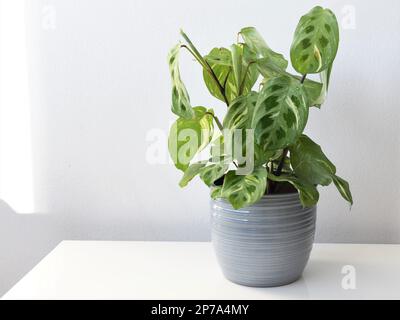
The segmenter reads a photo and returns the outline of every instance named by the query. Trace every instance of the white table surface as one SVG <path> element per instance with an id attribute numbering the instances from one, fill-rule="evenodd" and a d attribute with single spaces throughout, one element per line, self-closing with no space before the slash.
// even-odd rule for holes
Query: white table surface
<path id="1" fill-rule="evenodd" d="M 315 244 L 308 264 L 302 278 L 296 282 L 287 286 L 272 288 L 252 288 L 233 284 L 224 278 L 218 266 L 211 243 L 179 242 L 120 242 L 98 241 L 63 241 L 5 295 L 2 299 L 400 299 L 400 245 L 319 244 Z M 342 285 L 343 277 L 342 268 L 348 264 L 355 268 L 355 289 L 344 289 Z"/>

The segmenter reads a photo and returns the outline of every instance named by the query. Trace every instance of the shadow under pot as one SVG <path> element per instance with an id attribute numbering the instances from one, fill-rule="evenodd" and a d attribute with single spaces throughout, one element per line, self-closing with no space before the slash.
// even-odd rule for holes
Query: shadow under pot
<path id="1" fill-rule="evenodd" d="M 235 283 L 247 286 L 262 287 L 282 286 L 295 281 L 300 278 L 308 261 L 314 240 L 316 216 L 316 206 L 309 208 L 302 208 L 298 193 L 288 193 L 284 194 L 266 195 L 256 204 L 236 210 L 224 199 L 211 200 L 212 241 L 218 261 L 226 278 Z"/>

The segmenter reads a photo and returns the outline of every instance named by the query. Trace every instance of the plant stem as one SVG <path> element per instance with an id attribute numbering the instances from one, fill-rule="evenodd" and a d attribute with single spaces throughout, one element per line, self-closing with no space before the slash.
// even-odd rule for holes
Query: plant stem
<path id="1" fill-rule="evenodd" d="M 302 77 L 300 82 L 301 82 L 302 85 L 306 79 L 307 75 L 308 74 L 304 74 Z"/>
<path id="2" fill-rule="evenodd" d="M 206 60 L 204 60 L 204 64 L 198 57 L 196 53 L 192 51 L 189 47 L 183 44 L 181 47 L 187 49 L 200 64 L 211 76 L 214 81 L 218 87 L 220 92 L 223 97 L 224 101 L 229 108 L 229 102 L 226 96 L 225 92 L 225 88 L 222 86 L 214 72 L 209 64 Z"/>
<path id="3" fill-rule="evenodd" d="M 280 176 L 282 171 L 287 154 L 289 150 L 288 148 L 285 148 L 283 151 L 282 157 L 279 164 L 277 169 L 275 173 L 276 176 Z"/>
<path id="4" fill-rule="evenodd" d="M 206 112 L 206 114 L 208 114 L 212 116 L 216 123 L 220 131 L 223 132 L 223 126 L 221 122 L 220 121 L 217 116 L 216 117 L 213 113 L 209 112 Z"/>
<path id="5" fill-rule="evenodd" d="M 244 82 L 245 84 L 246 77 L 249 71 L 249 69 L 251 65 L 252 64 L 256 62 L 257 61 L 250 61 L 247 66 L 242 81 L 240 85 L 239 91 L 239 95 L 241 95 L 243 91 L 244 87 Z"/>
<path id="6" fill-rule="evenodd" d="M 208 71 L 214 80 L 218 87 L 222 96 L 223 96 L 224 101 L 226 104 L 228 108 L 229 106 L 229 102 L 226 96 L 225 89 L 225 88 L 226 87 L 222 86 L 214 72 L 208 62 L 206 60 L 206 63 L 208 67 L 206 70 Z M 227 78 L 226 79 L 227 81 Z"/>

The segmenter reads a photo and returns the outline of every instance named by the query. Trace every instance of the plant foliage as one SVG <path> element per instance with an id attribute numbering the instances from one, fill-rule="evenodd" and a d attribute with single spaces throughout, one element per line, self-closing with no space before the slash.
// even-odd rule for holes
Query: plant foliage
<path id="1" fill-rule="evenodd" d="M 325 99 L 334 60 L 338 51 L 339 33 L 336 17 L 332 11 L 317 6 L 301 18 L 295 31 L 290 51 L 290 60 L 293 67 L 299 74 L 292 74 L 287 71 L 288 62 L 283 55 L 272 50 L 254 27 L 247 27 L 240 30 L 237 42 L 228 48 L 216 47 L 203 56 L 185 33 L 181 31 L 184 42 L 173 47 L 169 53 L 168 58 L 172 87 L 171 111 L 179 117 L 171 127 L 168 144 L 170 153 L 176 167 L 184 172 L 179 185 L 184 188 L 197 174 L 211 189 L 211 198 L 225 198 L 236 209 L 251 205 L 265 195 L 275 193 L 284 184 L 297 188 L 303 207 L 315 206 L 319 198 L 318 185 L 327 186 L 333 182 L 344 199 L 353 204 L 348 182 L 336 174 L 336 168 L 323 152 L 319 145 L 303 133 L 311 107 L 321 107 Z M 182 80 L 179 68 L 179 54 L 182 49 L 187 50 L 201 66 L 205 85 L 211 95 L 226 104 L 227 110 L 222 123 L 215 115 L 213 109 L 202 107 L 192 107 L 187 90 Z M 207 146 L 211 146 L 211 158 L 203 161 L 193 161 L 196 155 Z M 319 74 L 320 82 L 307 79 L 308 74 Z"/>

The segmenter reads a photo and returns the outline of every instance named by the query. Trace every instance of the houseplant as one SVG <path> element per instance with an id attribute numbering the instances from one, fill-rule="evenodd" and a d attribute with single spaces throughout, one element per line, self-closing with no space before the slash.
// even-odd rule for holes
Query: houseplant
<path id="1" fill-rule="evenodd" d="M 288 63 L 284 56 L 271 50 L 254 27 L 246 27 L 239 31 L 237 43 L 228 48 L 213 48 L 205 57 L 201 54 L 185 33 L 180 31 L 185 43 L 174 46 L 168 56 L 172 85 L 172 112 L 179 116 L 171 128 L 168 142 L 170 154 L 177 168 L 184 173 L 179 185 L 184 188 L 197 174 L 211 190 L 212 206 L 212 238 L 219 262 L 227 279 L 241 284 L 253 286 L 269 286 L 282 285 L 293 281 L 300 277 L 307 262 L 314 238 L 316 205 L 319 198 L 318 185 L 327 186 L 333 182 L 344 199 L 352 204 L 352 196 L 347 182 L 336 174 L 336 168 L 323 152 L 319 145 L 303 133 L 307 121 L 310 107 L 320 108 L 326 96 L 333 64 L 338 49 L 339 31 L 336 17 L 332 11 L 318 6 L 300 18 L 290 50 L 290 60 L 298 75 L 294 75 L 286 71 Z M 219 120 L 212 109 L 199 106 L 193 107 L 179 71 L 178 55 L 181 49 L 187 50 L 203 68 L 203 80 L 210 94 L 224 103 L 227 108 L 223 121 Z M 192 160 L 208 146 L 210 150 L 210 158 L 198 161 Z M 309 79 L 312 74 L 319 74 L 320 82 Z"/>

